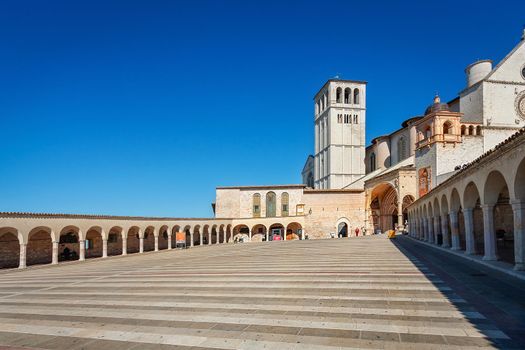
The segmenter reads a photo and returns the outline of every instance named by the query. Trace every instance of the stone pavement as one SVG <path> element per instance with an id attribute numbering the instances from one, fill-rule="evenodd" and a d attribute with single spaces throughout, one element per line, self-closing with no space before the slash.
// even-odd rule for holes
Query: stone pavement
<path id="1" fill-rule="evenodd" d="M 414 256 L 382 236 L 344 239 L 251 243 L 199 247 L 188 250 L 163 251 L 35 268 L 0 273 L 0 348 L 75 349 L 336 349 L 374 348 L 383 349 L 450 349 L 519 347 L 478 310 L 464 300 Z"/>

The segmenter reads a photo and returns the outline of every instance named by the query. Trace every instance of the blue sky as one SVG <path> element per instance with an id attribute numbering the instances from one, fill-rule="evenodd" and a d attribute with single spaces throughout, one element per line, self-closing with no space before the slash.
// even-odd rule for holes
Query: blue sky
<path id="1" fill-rule="evenodd" d="M 499 61 L 519 40 L 525 20 L 525 1 L 507 1 L 484 6 L 477 1 L 403 2 L 381 1 L 115 1 L 40 1 L 8 0 L 0 2 L 0 116 L 2 141 L 0 148 L 0 211 L 14 211 L 191 217 L 211 216 L 216 186 L 299 183 L 301 170 L 307 155 L 313 152 L 313 96 L 331 76 L 368 81 L 367 139 L 396 130 L 404 119 L 420 114 L 438 91 L 444 100 L 453 99 L 465 84 L 464 68 L 474 60 L 487 58 Z"/>

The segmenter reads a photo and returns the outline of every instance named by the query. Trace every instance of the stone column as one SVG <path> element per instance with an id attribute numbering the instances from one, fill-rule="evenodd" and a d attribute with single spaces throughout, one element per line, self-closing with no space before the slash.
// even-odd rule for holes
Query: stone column
<path id="1" fill-rule="evenodd" d="M 446 214 L 442 214 L 441 219 L 441 223 L 442 243 L 442 247 L 447 248 L 451 247 L 450 246 L 450 240 L 448 223 L 448 219 Z"/>
<path id="2" fill-rule="evenodd" d="M 463 210 L 465 225 L 466 250 L 466 254 L 474 255 L 476 253 L 475 248 L 474 230 L 473 221 L 473 209 L 471 208 L 467 208 Z"/>
<path id="3" fill-rule="evenodd" d="M 59 242 L 55 241 L 56 242 L 52 242 L 52 264 L 58 264 L 58 254 Z"/>
<path id="4" fill-rule="evenodd" d="M 269 228 L 267 228 L 266 231 L 266 241 L 269 241 Z"/>
<path id="5" fill-rule="evenodd" d="M 402 198 L 401 199 L 397 201 L 397 225 L 398 229 L 402 231 L 405 227 L 405 223 L 403 220 L 403 198 L 400 197 L 398 193 L 397 199 L 398 198 Z M 347 236 L 350 237 L 350 235 Z"/>
<path id="6" fill-rule="evenodd" d="M 436 215 L 433 220 L 434 224 L 434 242 L 437 246 L 438 244 L 438 238 L 440 231 L 440 225 L 441 227 L 440 220 L 440 216 Z"/>
<path id="7" fill-rule="evenodd" d="M 434 221 L 432 217 L 431 217 L 429 218 L 428 219 L 428 242 L 430 243 L 434 243 Z"/>
<path id="8" fill-rule="evenodd" d="M 190 233 L 190 247 L 193 247 L 194 245 L 194 233 Z"/>
<path id="9" fill-rule="evenodd" d="M 455 211 L 450 211 L 449 213 L 451 229 L 451 237 L 452 245 L 451 249 L 454 250 L 459 250 L 461 249 L 460 240 L 459 230 L 458 213 Z"/>
<path id="10" fill-rule="evenodd" d="M 139 239 L 139 253 L 143 253 L 144 251 L 144 239 L 145 238 L 141 237 Z"/>
<path id="11" fill-rule="evenodd" d="M 512 205 L 514 216 L 514 251 L 515 263 L 514 270 L 525 270 L 525 202 L 519 202 L 517 201 L 512 203 Z"/>
<path id="12" fill-rule="evenodd" d="M 199 239 L 200 245 L 203 245 L 203 235 L 204 233 L 202 232 L 200 233 L 199 234 Z"/>
<path id="13" fill-rule="evenodd" d="M 286 229 L 283 225 L 283 240 L 287 241 L 286 240 L 286 232 L 287 234 Z"/>
<path id="14" fill-rule="evenodd" d="M 20 244 L 19 264 L 19 269 L 23 269 L 26 268 L 26 258 L 27 244 L 23 243 L 24 244 Z"/>
<path id="15" fill-rule="evenodd" d="M 484 248 L 485 250 L 483 260 L 492 261 L 497 260 L 496 247 L 496 237 L 494 227 L 494 214 L 493 216 L 494 209 L 494 205 L 487 204 L 482 206 L 483 210 L 484 234 Z"/>
<path id="16" fill-rule="evenodd" d="M 123 237 L 122 240 L 122 255 L 127 255 L 127 237 Z"/>
<path id="17" fill-rule="evenodd" d="M 154 237 L 154 251 L 159 251 L 159 237 L 160 236 L 156 235 Z"/>
<path id="18" fill-rule="evenodd" d="M 249 242 L 253 241 L 252 240 L 252 230 L 250 227 L 249 232 Z"/>
<path id="19" fill-rule="evenodd" d="M 79 240 L 79 261 L 84 261 L 85 259 L 85 240 Z"/>
<path id="20" fill-rule="evenodd" d="M 208 245 L 211 245 L 212 243 L 212 237 L 211 230 L 209 230 L 208 233 Z"/>
<path id="21" fill-rule="evenodd" d="M 172 248 L 172 235 L 170 234 L 168 234 L 168 250 L 171 250 Z"/>
<path id="22" fill-rule="evenodd" d="M 108 254 L 107 255 L 108 251 L 107 238 L 103 238 L 102 241 L 102 256 L 103 258 L 107 258 Z"/>

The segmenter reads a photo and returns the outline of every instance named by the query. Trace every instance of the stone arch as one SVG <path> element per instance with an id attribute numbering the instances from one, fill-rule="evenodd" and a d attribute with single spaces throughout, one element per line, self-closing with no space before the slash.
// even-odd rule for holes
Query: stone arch
<path id="1" fill-rule="evenodd" d="M 407 209 L 415 200 L 415 196 L 411 195 L 413 194 L 408 194 L 403 197 L 402 207 L 403 217 L 403 224 L 408 221 L 408 213 Z"/>
<path id="2" fill-rule="evenodd" d="M 247 241 L 249 238 L 249 228 L 247 225 L 243 224 L 237 224 L 233 229 L 233 237 L 234 241 L 239 239 L 242 238 Z"/>
<path id="3" fill-rule="evenodd" d="M 202 236 L 202 244 L 207 245 L 207 244 L 211 244 L 211 235 L 210 226 L 207 224 L 203 226 L 203 229 L 201 234 Z"/>
<path id="4" fill-rule="evenodd" d="M 226 242 L 225 231 L 225 226 L 226 225 L 222 224 L 219 226 L 218 233 L 218 242 L 220 243 L 224 243 Z"/>
<path id="5" fill-rule="evenodd" d="M 108 230 L 107 243 L 107 250 L 108 256 L 113 255 L 119 255 L 123 253 L 123 239 L 125 239 L 125 230 L 120 226 L 113 226 Z"/>
<path id="6" fill-rule="evenodd" d="M 99 226 L 92 226 L 86 230 L 85 245 L 86 249 L 85 250 L 85 258 L 91 258 L 102 257 L 103 253 L 103 239 L 105 239 L 106 234 L 103 228 Z"/>
<path id="7" fill-rule="evenodd" d="M 27 250 L 27 265 L 44 264 L 48 264 L 52 262 L 53 248 L 53 242 L 56 242 L 56 237 L 54 232 L 51 228 L 44 226 L 40 226 L 34 228 L 29 232 L 26 250 Z"/>
<path id="8" fill-rule="evenodd" d="M 153 226 L 147 226 L 143 231 L 143 239 L 144 237 L 143 245 L 144 251 L 153 251 L 155 247 L 155 227 Z"/>
<path id="9" fill-rule="evenodd" d="M 285 228 L 284 224 L 278 223 L 274 223 L 269 226 L 269 239 L 272 240 L 284 240 Z"/>
<path id="10" fill-rule="evenodd" d="M 202 232 L 201 231 L 201 226 L 199 225 L 195 225 L 193 228 L 193 236 L 194 246 L 200 245 L 201 243 L 202 238 L 201 237 Z"/>
<path id="11" fill-rule="evenodd" d="M 0 230 L 0 268 L 14 268 L 19 266 L 20 260 L 20 244 L 23 243 L 23 238 L 17 229 L 12 227 L 2 227 Z"/>
<path id="12" fill-rule="evenodd" d="M 514 188 L 513 195 L 514 199 L 523 202 L 525 202 L 525 156 L 519 163 L 514 174 L 513 187 Z"/>
<path id="13" fill-rule="evenodd" d="M 211 237 L 210 243 L 213 244 L 217 244 L 218 242 L 218 236 L 217 225 L 213 224 L 211 227 L 210 231 Z"/>
<path id="14" fill-rule="evenodd" d="M 471 181 L 467 185 L 464 190 L 463 199 L 463 211 L 465 223 L 466 248 L 466 252 L 470 254 L 482 254 L 484 251 L 484 232 L 483 213 L 481 207 L 481 195 L 477 185 L 475 182 Z M 470 223 L 472 227 L 471 227 L 466 223 Z M 473 233 L 470 235 L 469 231 Z M 472 243 L 468 243 L 471 241 L 472 239 Z"/>
<path id="15" fill-rule="evenodd" d="M 80 260 L 80 255 L 82 240 L 82 234 L 80 228 L 74 225 L 69 225 L 63 228 L 62 228 L 59 234 L 58 261 L 62 261 L 73 260 Z"/>
<path id="16" fill-rule="evenodd" d="M 226 242 L 231 242 L 233 240 L 232 225 L 230 224 L 229 223 L 226 227 Z"/>
<path id="17" fill-rule="evenodd" d="M 302 238 L 302 227 L 300 223 L 296 222 L 292 222 L 287 225 L 286 230 L 286 240 L 298 240 Z"/>
<path id="18" fill-rule="evenodd" d="M 158 242 L 159 250 L 163 250 L 168 248 L 168 242 L 170 233 L 171 234 L 167 225 L 163 225 L 159 228 L 158 235 Z"/>
<path id="19" fill-rule="evenodd" d="M 484 260 L 495 260 L 499 258 L 507 262 L 514 264 L 515 260 L 514 251 L 514 217 L 512 207 L 510 201 L 510 196 L 508 183 L 504 176 L 501 172 L 494 170 L 489 173 L 485 181 L 484 188 L 484 211 L 483 218 L 485 226 L 484 238 L 485 242 Z"/>
<path id="20" fill-rule="evenodd" d="M 372 190 L 370 197 L 371 198 L 370 207 L 370 215 L 369 220 L 372 224 L 374 232 L 380 231 L 385 232 L 390 229 L 394 229 L 396 224 L 398 224 L 399 213 L 398 212 L 398 198 L 396 189 L 390 182 L 385 182 L 375 186 Z"/>
<path id="21" fill-rule="evenodd" d="M 142 237 L 142 230 L 137 226 L 131 226 L 127 231 L 126 242 L 127 240 L 127 253 L 129 254 L 134 253 L 138 253 L 140 250 L 140 237 Z"/>
<path id="22" fill-rule="evenodd" d="M 186 243 L 186 248 L 189 247 L 191 247 L 192 238 L 191 227 L 190 225 L 186 225 L 184 228 L 183 232 L 185 233 Z"/>
<path id="23" fill-rule="evenodd" d="M 253 226 L 251 230 L 252 234 L 252 241 L 257 242 L 265 241 L 266 240 L 266 236 L 267 230 L 266 226 L 262 224 L 257 224 Z"/>

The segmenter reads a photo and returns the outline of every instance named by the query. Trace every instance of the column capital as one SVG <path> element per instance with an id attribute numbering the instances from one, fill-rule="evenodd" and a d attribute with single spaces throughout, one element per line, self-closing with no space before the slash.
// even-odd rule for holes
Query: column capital
<path id="1" fill-rule="evenodd" d="M 464 208 L 463 211 L 465 213 L 472 213 L 474 209 L 475 208 Z"/>
<path id="2" fill-rule="evenodd" d="M 511 200 L 510 203 L 514 211 L 515 210 L 520 210 L 525 208 L 525 201 L 524 201 L 517 199 L 513 199 L 515 200 Z"/>
<path id="3" fill-rule="evenodd" d="M 485 204 L 481 205 L 482 209 L 493 209 L 495 206 L 495 204 Z"/>

